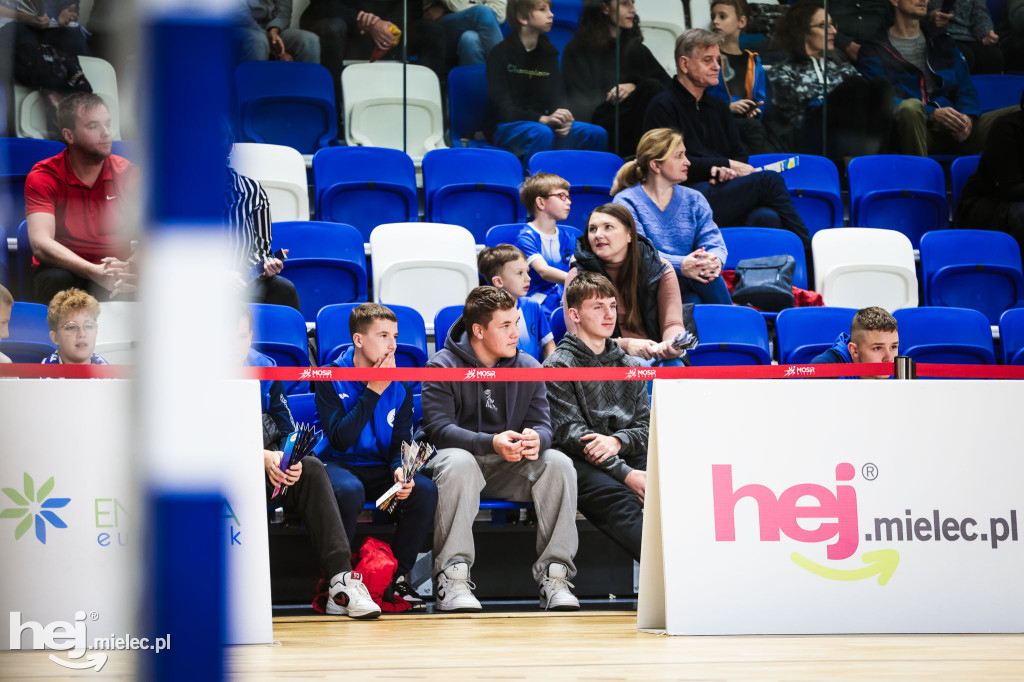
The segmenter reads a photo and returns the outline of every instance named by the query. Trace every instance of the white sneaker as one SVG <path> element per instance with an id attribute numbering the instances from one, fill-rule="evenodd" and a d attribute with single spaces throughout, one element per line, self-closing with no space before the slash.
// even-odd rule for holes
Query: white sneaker
<path id="1" fill-rule="evenodd" d="M 445 569 L 437 577 L 437 586 L 435 610 L 450 612 L 477 612 L 482 611 L 481 604 L 471 592 L 476 587 L 469 579 L 469 565 L 463 562 L 454 564 Z"/>
<path id="2" fill-rule="evenodd" d="M 547 610 L 577 611 L 580 607 L 578 600 L 571 591 L 573 584 L 568 581 L 568 570 L 566 565 L 559 563 L 550 563 L 548 569 L 547 575 L 541 582 L 539 606 Z"/>
<path id="3" fill-rule="evenodd" d="M 381 613 L 381 608 L 373 601 L 367 588 L 362 582 L 362 577 L 360 573 L 350 571 L 337 574 L 331 581 L 329 592 L 329 598 L 326 605 L 326 612 L 331 615 L 346 615 L 355 619 L 368 619 L 377 618 Z"/>

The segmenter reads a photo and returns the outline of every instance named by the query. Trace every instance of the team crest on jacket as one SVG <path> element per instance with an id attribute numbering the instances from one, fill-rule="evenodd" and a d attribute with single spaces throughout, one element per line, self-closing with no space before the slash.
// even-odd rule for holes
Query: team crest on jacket
<path id="1" fill-rule="evenodd" d="M 396 410 L 392 409 L 388 414 L 387 419 L 388 425 L 393 427 L 394 425 Z"/>

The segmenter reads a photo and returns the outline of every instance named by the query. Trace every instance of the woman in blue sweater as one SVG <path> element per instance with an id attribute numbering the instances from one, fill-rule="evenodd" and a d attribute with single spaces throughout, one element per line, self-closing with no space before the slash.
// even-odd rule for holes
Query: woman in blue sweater
<path id="1" fill-rule="evenodd" d="M 650 239 L 662 257 L 670 263 L 676 271 L 683 303 L 732 304 L 728 289 L 720 275 L 728 252 L 720 231 L 713 219 L 711 207 L 701 193 L 678 183 L 685 182 L 690 163 L 686 157 L 682 134 L 666 127 L 649 131 L 640 139 L 635 160 L 627 163 L 619 170 L 612 188 L 613 202 L 622 205 L 630 211 L 636 223 L 638 233 Z"/>

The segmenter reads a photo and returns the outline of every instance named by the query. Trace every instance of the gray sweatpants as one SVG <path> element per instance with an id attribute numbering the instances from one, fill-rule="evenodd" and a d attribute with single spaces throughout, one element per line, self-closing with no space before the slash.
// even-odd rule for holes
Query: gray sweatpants
<path id="1" fill-rule="evenodd" d="M 533 566 L 533 577 L 539 583 L 546 576 L 549 563 L 561 563 L 567 566 L 570 580 L 576 573 L 573 559 L 578 548 L 578 538 L 576 526 L 577 490 L 576 473 L 569 457 L 557 450 L 547 449 L 534 461 L 524 459 L 514 463 L 505 461 L 497 452 L 477 457 L 462 449 L 446 448 L 439 451 L 429 464 L 439 493 L 434 528 L 434 576 L 453 564 L 464 562 L 472 566 L 475 556 L 472 526 L 478 511 L 481 496 L 534 503 L 538 521 L 536 544 L 538 559 Z"/>

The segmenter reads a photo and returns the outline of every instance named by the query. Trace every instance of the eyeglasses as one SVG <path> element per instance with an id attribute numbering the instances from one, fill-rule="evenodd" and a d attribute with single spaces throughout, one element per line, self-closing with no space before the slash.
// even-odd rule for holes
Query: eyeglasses
<path id="1" fill-rule="evenodd" d="M 69 323 L 60 328 L 67 334 L 73 336 L 77 336 L 83 329 L 86 334 L 91 334 L 96 332 L 98 328 L 98 324 L 94 322 L 88 322 L 82 327 L 74 323 Z"/>
<path id="2" fill-rule="evenodd" d="M 552 197 L 560 199 L 562 201 L 571 201 L 571 197 L 569 193 L 565 192 L 557 192 L 545 196 L 548 198 L 552 198 Z"/>
<path id="3" fill-rule="evenodd" d="M 811 25 L 809 28 L 814 29 L 826 30 L 826 27 L 833 30 L 837 30 L 836 24 L 832 22 L 823 22 Z"/>

